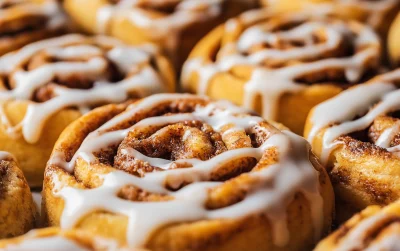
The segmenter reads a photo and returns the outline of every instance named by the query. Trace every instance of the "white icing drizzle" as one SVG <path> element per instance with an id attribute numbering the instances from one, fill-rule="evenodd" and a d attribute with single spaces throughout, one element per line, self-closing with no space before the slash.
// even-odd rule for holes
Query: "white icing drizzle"
<path id="1" fill-rule="evenodd" d="M 32 230 L 22 237 L 22 241 L 16 242 L 18 243 L 9 244 L 2 248 L 0 250 L 9 251 L 55 251 L 53 250 L 68 251 L 74 250 L 78 251 L 99 250 L 115 251 L 120 250 L 129 250 L 120 246 L 118 242 L 114 240 L 97 237 L 88 236 L 84 238 L 94 238 L 88 242 L 93 242 L 93 247 L 89 248 L 79 243 L 79 239 L 75 240 L 73 236 L 69 238 L 68 234 L 64 234 L 63 232 L 50 234 L 51 235 L 41 236 L 41 230 Z M 83 238 L 82 236 L 79 236 L 79 232 L 75 233 L 70 233 L 71 235 L 75 235 L 78 237 Z"/>
<path id="2" fill-rule="evenodd" d="M 38 141 L 43 127 L 46 121 L 50 116 L 67 107 L 76 107 L 81 111 L 87 111 L 91 107 L 100 103 L 119 103 L 128 99 L 134 92 L 136 96 L 143 97 L 153 93 L 167 91 L 162 79 L 150 63 L 151 58 L 156 54 L 156 49 L 150 46 L 130 47 L 116 40 L 104 37 L 96 37 L 90 38 L 78 35 L 68 35 L 56 38 L 33 43 L 14 53 L 8 54 L 0 58 L 0 74 L 9 75 L 16 85 L 12 90 L 0 91 L 0 101 L 19 100 L 30 100 L 37 89 L 51 82 L 59 76 L 63 77 L 81 75 L 94 81 L 93 87 L 89 89 L 71 89 L 61 86 L 55 86 L 53 92 L 57 95 L 48 101 L 40 103 L 30 102 L 25 117 L 18 125 L 13 126 L 7 117 L 2 106 L 0 110 L 0 117 L 6 130 L 10 135 L 14 135 L 21 131 L 26 141 L 33 144 Z M 39 52 L 43 52 L 61 61 L 49 64 L 45 64 L 31 71 L 24 70 L 21 66 Z M 114 63 L 126 77 L 121 81 L 112 83 L 105 80 L 105 74 L 108 67 L 108 60 Z M 109 51 L 99 48 L 102 46 L 112 47 Z M 82 60 L 76 61 L 77 57 Z M 63 62 L 62 60 L 73 60 Z"/>
<path id="3" fill-rule="evenodd" d="M 4 4 L 11 2 L 16 4 L 9 9 L 2 9 L 2 2 L 0 5 L 0 20 L 7 20 L 15 18 L 15 12 L 22 13 L 26 16 L 31 15 L 44 16 L 48 18 L 46 23 L 46 27 L 50 29 L 56 29 L 61 27 L 66 24 L 66 18 L 62 11 L 58 1 L 54 0 L 46 0 L 38 3 L 33 1 L 5 1 Z"/>
<path id="4" fill-rule="evenodd" d="M 341 142 L 335 141 L 338 137 L 354 132 L 365 129 L 372 124 L 377 117 L 400 109 L 400 90 L 396 90 L 396 87 L 393 82 L 400 80 L 400 69 L 395 71 L 379 76 L 368 83 L 354 87 L 323 103 L 315 107 L 311 117 L 312 126 L 307 139 L 312 143 L 316 135 L 323 129 L 329 126 L 324 133 L 323 138 L 323 147 L 321 157 L 323 163 L 327 161 L 331 152 Z M 389 148 L 389 143 L 398 131 L 398 124 L 394 124 L 393 128 L 390 128 L 381 135 L 376 144 L 392 152 L 396 152 L 400 150 L 398 146 Z M 356 116 L 362 116 L 354 120 Z"/>
<path id="5" fill-rule="evenodd" d="M 372 251 L 376 250 L 385 251 L 398 250 L 398 247 L 400 247 L 399 234 L 393 233 L 395 234 L 386 235 L 380 240 L 365 248 L 363 241 L 365 241 L 373 230 L 376 229 L 376 226 L 390 219 L 393 215 L 389 213 L 384 210 L 362 221 L 354 227 L 351 230 L 339 244 L 335 251 L 365 250 Z"/>
<path id="6" fill-rule="evenodd" d="M 391 127 L 387 129 L 382 133 L 378 139 L 375 144 L 383 148 L 388 148 L 389 151 L 391 149 L 390 144 L 394 138 L 400 131 L 400 121 L 398 121 Z"/>
<path id="7" fill-rule="evenodd" d="M 201 220 L 224 219 L 234 219 L 260 213 L 267 214 L 273 229 L 274 243 L 278 246 L 285 246 L 290 238 L 286 225 L 286 208 L 299 191 L 310 201 L 312 222 L 316 239 L 320 237 L 323 219 L 323 202 L 319 189 L 319 176 L 309 159 L 309 146 L 305 140 L 290 132 L 286 131 L 273 134 L 259 148 L 243 148 L 226 151 L 208 160 L 190 159 L 173 161 L 145 156 L 134 149 L 128 149 L 123 153 L 147 162 L 153 166 L 161 168 L 165 171 L 148 173 L 141 178 L 116 170 L 101 176 L 104 182 L 99 187 L 90 189 L 79 189 L 67 186 L 61 182 L 55 173 L 52 177 L 54 188 L 53 193 L 64 199 L 65 205 L 59 224 L 64 228 L 72 228 L 87 214 L 99 210 L 103 210 L 128 216 L 127 241 L 133 247 L 143 246 L 156 229 L 169 223 L 180 223 Z M 186 94 L 157 94 L 144 99 L 88 135 L 70 162 L 65 162 L 65 157 L 59 152 L 54 153 L 48 164 L 60 166 L 69 172 L 73 172 L 76 161 L 79 158 L 89 163 L 96 161 L 93 152 L 108 146 L 119 144 L 129 131 L 149 126 L 163 126 L 180 122 L 196 120 L 209 124 L 215 131 L 220 132 L 222 125 L 233 125 L 236 130 L 242 130 L 249 133 L 265 129 L 258 125 L 263 119 L 252 116 L 238 116 L 243 109 L 224 102 L 212 102 L 205 106 L 200 106 L 192 113 L 173 114 L 168 116 L 157 116 L 144 119 L 129 128 L 113 131 L 107 130 L 140 112 L 150 111 L 159 105 L 176 100 L 197 100 L 203 98 Z M 279 162 L 262 170 L 248 173 L 255 187 L 242 201 L 223 208 L 211 210 L 205 207 L 209 189 L 219 186 L 223 182 L 210 182 L 210 175 L 221 166 L 233 160 L 249 157 L 259 160 L 269 148 L 276 148 L 279 153 Z M 116 196 L 117 192 L 126 185 L 131 185 L 149 192 L 170 195 L 174 200 L 159 202 L 140 202 L 123 200 Z M 192 168 L 168 169 L 173 162 L 191 163 Z M 191 183 L 176 191 L 171 191 L 164 186 L 168 183 L 172 187 L 178 188 L 185 182 Z"/>
<path id="8" fill-rule="evenodd" d="M 180 0 L 172 13 L 155 17 L 153 12 L 141 7 L 141 1 L 135 0 L 122 0 L 118 2 L 119 3 L 106 5 L 99 9 L 97 13 L 97 30 L 99 33 L 108 34 L 108 29 L 113 18 L 127 18 L 131 23 L 150 32 L 147 34 L 157 40 L 162 40 L 168 52 L 173 53 L 179 45 L 178 40 L 181 33 L 185 28 L 195 23 L 203 22 L 219 15 L 222 12 L 223 2 L 227 0 Z M 160 1 L 147 1 L 148 4 L 156 6 L 160 4 Z M 245 0 L 248 1 L 255 1 L 253 0 Z"/>
<path id="9" fill-rule="evenodd" d="M 374 243 L 367 248 L 366 251 L 373 251 L 377 250 L 382 251 L 393 251 L 400 250 L 400 234 L 396 233 L 395 233 L 388 236 L 385 236 L 385 238 L 379 241 Z"/>
<path id="10" fill-rule="evenodd" d="M 3 160 L 15 160 L 15 158 L 11 153 L 3 151 L 0 151 L 0 161 Z"/>
<path id="11" fill-rule="evenodd" d="M 295 93 L 305 89 L 306 85 L 300 83 L 296 80 L 305 75 L 332 69 L 339 69 L 344 71 L 347 80 L 351 83 L 359 81 L 365 71 L 364 67 L 368 61 L 377 60 L 379 56 L 379 38 L 369 27 L 363 27 L 355 32 L 348 27 L 346 23 L 337 21 L 333 22 L 327 22 L 322 19 L 301 14 L 286 16 L 282 18 L 288 23 L 301 22 L 298 26 L 289 30 L 281 31 L 270 31 L 280 27 L 275 23 L 266 21 L 270 16 L 264 9 L 245 13 L 238 18 L 227 22 L 226 31 L 232 33 L 238 32 L 239 26 L 234 21 L 243 23 L 248 28 L 243 31 L 238 39 L 237 43 L 230 43 L 222 46 L 215 62 L 198 58 L 189 59 L 184 66 L 182 76 L 183 87 L 188 90 L 189 80 L 193 73 L 198 73 L 199 79 L 197 93 L 206 94 L 210 83 L 214 76 L 220 73 L 228 72 L 238 65 L 249 65 L 254 67 L 250 80 L 246 84 L 243 105 L 251 109 L 255 109 L 255 98 L 261 95 L 262 103 L 262 116 L 267 119 L 276 119 L 279 99 L 284 93 Z M 338 47 L 343 39 L 353 41 L 357 52 L 352 56 L 337 58 L 328 58 L 311 61 L 307 60 L 316 58 Z M 280 62 L 289 62 L 293 60 L 306 61 L 301 63 L 292 64 L 275 69 L 263 65 L 266 60 L 276 60 Z M 283 50 L 274 48 L 274 45 L 291 41 L 295 41 L 303 43 L 302 47 L 295 47 Z M 327 37 L 324 42 L 314 44 L 312 38 L 314 33 L 323 29 Z M 254 46 L 265 43 L 270 44 L 272 48 L 265 48 L 253 53 L 248 51 Z"/>

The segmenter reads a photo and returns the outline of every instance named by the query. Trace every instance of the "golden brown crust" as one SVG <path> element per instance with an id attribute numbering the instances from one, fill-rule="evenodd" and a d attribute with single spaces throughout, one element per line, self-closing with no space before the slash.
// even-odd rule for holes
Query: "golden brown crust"
<path id="1" fill-rule="evenodd" d="M 36 207 L 33 201 L 31 192 L 23 174 L 17 166 L 17 164 L 11 155 L 4 158 L 4 152 L 0 152 L 1 157 L 0 162 L 0 238 L 8 238 L 23 234 L 35 227 L 37 215 Z"/>
<path id="2" fill-rule="evenodd" d="M 264 121 L 262 125 L 271 135 L 267 135 L 260 132 L 250 137 L 236 132 L 231 135 L 232 142 L 221 141 L 222 134 L 215 132 L 205 123 L 189 121 L 163 126 L 146 126 L 128 133 L 121 144 L 95 152 L 96 159 L 89 164 L 78 157 L 73 173 L 66 173 L 57 162 L 58 156 L 64 156 L 66 161 L 70 161 L 82 142 L 90 132 L 94 131 L 115 116 L 125 114 L 139 105 L 140 101 L 129 106 L 123 105 L 110 105 L 98 108 L 74 122 L 62 133 L 53 152 L 56 162 L 50 162 L 46 169 L 44 185 L 43 214 L 44 221 L 51 226 L 58 226 L 66 202 L 62 198 L 54 195 L 53 189 L 60 184 L 78 188 L 97 188 L 103 183 L 96 174 L 109 174 L 114 168 L 123 170 L 139 177 L 151 172 L 164 172 L 144 161 L 124 156 L 126 150 L 132 148 L 148 156 L 167 159 L 189 159 L 194 157 L 206 160 L 229 149 L 248 147 L 257 147 L 278 130 Z M 155 250 L 247 250 L 251 249 L 264 250 L 302 250 L 313 246 L 313 231 L 310 204 L 303 194 L 297 193 L 286 209 L 288 226 L 291 238 L 287 246 L 279 247 L 274 245 L 270 220 L 265 214 L 257 214 L 241 219 L 226 219 L 204 220 L 182 223 L 172 223 L 157 229 L 146 243 L 146 247 Z M 263 159 L 256 165 L 253 158 L 232 161 L 215 171 L 211 176 L 211 180 L 224 182 L 208 192 L 207 208 L 212 209 L 222 208 L 239 202 L 250 192 L 255 181 L 248 172 L 252 173 L 278 162 L 276 149 L 270 149 L 267 155 L 271 157 Z M 115 214 L 105 211 L 90 212 L 80 219 L 77 227 L 126 242 L 127 216 Z M 163 115 L 167 117 L 175 114 L 190 113 L 199 105 L 205 105 L 210 102 L 195 96 L 191 99 L 178 99 L 157 105 L 150 110 L 137 111 L 134 115 L 112 127 L 112 131 L 131 126 L 146 118 Z M 315 157 L 311 154 L 310 159 L 319 174 L 319 181 L 324 202 L 324 213 L 323 232 L 327 233 L 331 221 L 333 204 L 329 179 Z M 172 200 L 173 198 L 167 195 L 147 192 L 132 186 L 125 186 L 118 193 L 118 197 L 132 201 L 155 202 Z M 185 136 L 187 140 L 195 142 L 188 145 L 179 142 L 182 136 L 182 127 L 191 132 L 189 136 Z M 188 184 L 177 184 L 171 179 L 171 183 L 167 180 L 165 186 L 175 190 Z M 183 164 L 172 168 L 191 168 Z M 303 229 L 300 234 L 297 229 Z"/>
<path id="3" fill-rule="evenodd" d="M 184 90 L 193 93 L 205 94 L 218 99 L 226 99 L 240 105 L 244 105 L 259 112 L 267 119 L 275 120 L 285 125 L 298 134 L 302 134 L 306 118 L 311 108 L 320 103 L 336 95 L 350 86 L 361 82 L 372 77 L 377 73 L 380 64 L 381 48 L 378 37 L 368 27 L 354 21 L 344 22 L 334 18 L 325 19 L 308 13 L 284 14 L 274 14 L 267 10 L 261 11 L 251 11 L 231 20 L 212 31 L 197 44 L 185 64 L 182 79 Z M 346 65 L 357 57 L 362 58 L 362 64 L 356 66 L 359 75 L 357 79 L 349 80 L 348 75 L 348 69 Z M 361 46 L 358 42 L 367 32 L 372 34 L 365 40 L 371 40 Z M 345 60 L 335 67 L 330 60 Z M 341 27 L 343 33 L 339 32 L 330 37 L 337 27 Z M 325 46 L 328 40 L 334 46 Z M 264 42 L 269 35 L 274 38 Z M 247 43 L 252 45 L 242 49 Z M 256 77 L 263 73 L 263 77 Z M 363 54 L 368 54 L 365 59 Z"/>

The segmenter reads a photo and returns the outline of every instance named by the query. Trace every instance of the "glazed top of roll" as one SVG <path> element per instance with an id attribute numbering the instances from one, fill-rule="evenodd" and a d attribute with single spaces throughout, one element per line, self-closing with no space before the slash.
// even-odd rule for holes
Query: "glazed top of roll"
<path id="1" fill-rule="evenodd" d="M 170 64 L 154 47 L 145 45 L 138 47 L 129 46 L 108 37 L 89 37 L 72 34 L 52 39 L 44 40 L 28 45 L 17 51 L 7 54 L 0 58 L 0 99 L 2 103 L 14 100 L 28 102 L 27 112 L 23 120 L 16 125 L 12 125 L 1 108 L 1 121 L 7 132 L 13 135 L 21 133 L 27 142 L 32 143 L 37 141 L 46 120 L 52 115 L 65 108 L 77 108 L 83 113 L 95 106 L 107 103 L 118 103 L 133 97 L 141 97 L 158 92 L 174 91 L 174 74 Z"/>
<path id="2" fill-rule="evenodd" d="M 185 28 L 194 23 L 204 22 L 209 19 L 217 16 L 221 14 L 223 10 L 224 3 L 232 0 L 168 0 L 164 1 L 156 0 L 108 0 L 108 5 L 106 5 L 99 10 L 98 16 L 97 31 L 101 33 L 107 33 L 107 29 L 112 19 L 118 17 L 126 17 L 134 24 L 139 27 L 145 28 L 152 32 L 150 35 L 161 38 L 171 38 L 171 43 L 173 43 L 172 39 L 177 37 L 173 34 L 177 34 Z M 257 2 L 255 0 L 235 0 L 242 1 Z"/>
<path id="3" fill-rule="evenodd" d="M 37 250 L 46 251 L 51 251 L 55 250 L 64 251 L 87 251 L 91 250 L 96 251 L 113 251 L 117 250 L 134 251 L 134 249 L 125 248 L 119 245 L 116 241 L 94 236 L 79 230 L 71 230 L 67 231 L 54 228 L 44 228 L 46 229 L 33 230 L 22 236 L 11 239 L 0 240 L 0 250 L 15 251 L 33 251 Z"/>
<path id="4" fill-rule="evenodd" d="M 331 235 L 329 236 L 319 244 L 315 250 L 318 251 L 335 250 L 342 251 L 363 250 L 370 251 L 379 250 L 381 251 L 400 250 L 400 204 L 398 201 L 383 208 L 376 206 L 371 206 L 354 216 Z"/>
<path id="5" fill-rule="evenodd" d="M 195 88 L 196 93 L 205 94 L 213 78 L 223 74 L 230 74 L 229 78 L 245 80 L 243 104 L 248 108 L 256 109 L 254 99 L 260 95 L 262 102 L 262 114 L 265 119 L 276 119 L 278 99 L 284 94 L 298 92 L 313 84 L 334 84 L 345 87 L 359 82 L 375 72 L 379 64 L 381 47 L 377 34 L 370 28 L 354 21 L 343 21 L 331 18 L 326 18 L 308 13 L 297 13 L 274 15 L 267 10 L 256 10 L 247 12 L 230 20 L 223 26 L 216 29 L 197 45 L 183 68 L 182 80 L 184 87 L 189 90 L 193 90 L 190 80 L 193 73 L 198 74 L 198 84 Z"/>
<path id="6" fill-rule="evenodd" d="M 110 106 L 97 109 L 80 119 L 89 127 L 81 130 L 93 130 L 86 136 L 69 137 L 83 122 L 75 122 L 64 132 L 55 148 L 47 166 L 46 174 L 54 185 L 53 193 L 64 200 L 64 209 L 60 221 L 61 227 L 68 228 L 73 227 L 86 214 L 100 210 L 124 215 L 129 218 L 126 237 L 131 246 L 143 246 L 154 231 L 166 225 L 205 220 L 222 219 L 240 219 L 260 213 L 267 215 L 272 225 L 274 244 L 283 247 L 290 239 L 286 226 L 286 208 L 293 199 L 295 194 L 302 193 L 309 202 L 315 237 L 320 236 L 323 222 L 323 201 L 320 189 L 319 173 L 313 165 L 319 165 L 315 158 L 310 152 L 310 147 L 304 139 L 288 131 L 280 131 L 259 117 L 250 114 L 244 109 L 224 101 L 215 102 L 203 97 L 186 94 L 156 94 L 119 109 L 119 114 L 110 119 L 111 111 L 116 112 L 116 108 Z M 80 178 L 81 185 L 70 186 L 53 170 L 64 170 Z M 89 178 L 87 173 L 89 169 L 99 174 L 92 173 Z M 106 112 L 108 119 L 102 123 L 106 115 L 98 115 Z M 92 189 L 81 189 L 88 186 Z"/>
<path id="7" fill-rule="evenodd" d="M 400 109 L 400 90 L 397 89 L 400 82 L 400 70 L 397 70 L 378 76 L 365 84 L 354 87 L 323 103 L 317 106 L 310 112 L 309 119 L 309 125 L 306 129 L 306 135 L 309 141 L 313 142 L 318 135 L 322 135 L 322 148 L 321 157 L 323 162 L 327 161 L 331 153 L 334 149 L 342 144 L 360 142 L 368 143 L 375 153 L 379 153 L 385 155 L 392 153 L 397 156 L 400 151 L 400 122 L 398 113 Z"/>
<path id="8" fill-rule="evenodd" d="M 4 0 L 0 2 L 0 47 L 4 46 L 8 43 L 18 42 L 19 39 L 24 39 L 24 36 L 28 36 L 33 35 L 37 32 L 41 32 L 47 30 L 54 30 L 66 25 L 66 20 L 57 1 L 55 0 Z"/>

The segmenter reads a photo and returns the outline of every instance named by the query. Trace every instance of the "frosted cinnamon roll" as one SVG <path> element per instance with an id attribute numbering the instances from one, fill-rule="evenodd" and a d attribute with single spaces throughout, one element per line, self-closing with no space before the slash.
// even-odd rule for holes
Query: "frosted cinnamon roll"
<path id="1" fill-rule="evenodd" d="M 316 251 L 327 251 L 334 250 L 349 251 L 356 250 L 377 251 L 375 250 L 383 251 L 400 250 L 400 205 L 398 201 L 383 208 L 379 206 L 370 206 L 353 217 L 331 235 L 319 243 L 315 250 Z"/>
<path id="2" fill-rule="evenodd" d="M 400 1 L 396 0 L 319 0 L 298 0 L 294 1 L 290 0 L 260 0 L 272 11 L 280 13 L 291 12 L 304 9 L 314 11 L 319 13 L 322 15 L 331 15 L 346 19 L 353 19 L 368 24 L 374 28 L 385 38 L 386 35 L 391 23 L 400 9 Z"/>
<path id="3" fill-rule="evenodd" d="M 227 99 L 259 112 L 267 119 L 276 120 L 282 123 L 298 134 L 302 133 L 306 117 L 310 109 L 317 104 L 337 94 L 350 85 L 357 84 L 362 80 L 368 78 L 376 72 L 379 64 L 381 47 L 377 35 L 368 27 L 353 21 L 346 22 L 335 19 L 323 19 L 301 13 L 286 15 L 274 15 L 264 9 L 245 13 L 217 28 L 205 37 L 194 49 L 184 67 L 182 77 L 183 88 L 187 91 L 202 94 L 207 94 L 214 98 Z"/>
<path id="4" fill-rule="evenodd" d="M 165 1 L 155 0 L 65 0 L 64 5 L 65 9 L 74 20 L 86 30 L 90 32 L 111 35 L 133 44 L 140 44 L 144 42 L 152 42 L 157 44 L 165 50 L 174 61 L 179 69 L 194 45 L 213 28 L 229 18 L 258 5 L 258 0 L 169 0 Z"/>
<path id="5" fill-rule="evenodd" d="M 2 0 L 0 3 L 0 55 L 19 48 L 31 42 L 58 35 L 66 31 L 67 25 L 66 19 L 57 0 Z"/>
<path id="6" fill-rule="evenodd" d="M 32 229 L 35 225 L 37 214 L 36 208 L 33 201 L 31 192 L 22 172 L 18 167 L 18 165 L 14 157 L 9 152 L 0 151 L 0 238 L 5 238 L 12 237 L 23 234 Z"/>
<path id="7" fill-rule="evenodd" d="M 104 236 L 118 239 L 132 247 L 142 247 L 157 250 L 307 250 L 330 228 L 333 206 L 333 196 L 329 179 L 304 139 L 288 131 L 280 131 L 259 117 L 250 114 L 245 110 L 227 102 L 214 102 L 206 98 L 187 94 L 157 94 L 128 105 L 110 105 L 98 108 L 74 122 L 63 132 L 55 147 L 46 169 L 43 194 L 44 218 L 49 225 L 65 228 L 79 228 Z"/>
<path id="8" fill-rule="evenodd" d="M 35 186 L 41 185 L 44 168 L 56 140 L 64 128 L 71 122 L 94 107 L 105 104 L 123 102 L 130 98 L 137 98 L 160 92 L 169 92 L 174 90 L 174 72 L 170 63 L 156 48 L 147 45 L 135 47 L 129 46 L 111 38 L 105 37 L 89 37 L 78 35 L 67 35 L 30 44 L 17 51 L 3 56 L 0 61 L 0 148 L 15 154 L 30 185 Z"/>
<path id="9" fill-rule="evenodd" d="M 313 150 L 326 166 L 335 190 L 338 220 L 342 221 L 369 205 L 386 205 L 400 198 L 400 188 L 397 181 L 400 176 L 397 166 L 399 165 L 400 121 L 399 117 L 400 103 L 400 92 L 397 88 L 400 82 L 400 69 L 377 77 L 367 83 L 354 87 L 327 101 L 315 107 L 310 113 L 305 130 L 305 135 L 311 143 Z"/>
<path id="10" fill-rule="evenodd" d="M 57 228 L 44 228 L 46 229 L 33 230 L 22 236 L 11 239 L 0 240 L 0 250 L 9 251 L 55 251 L 53 250 L 62 251 L 72 251 L 70 250 L 79 251 L 115 251 L 119 250 L 124 251 L 140 251 L 137 249 L 130 249 L 122 246 L 117 241 L 98 237 L 83 231 L 77 230 L 61 230 Z"/>

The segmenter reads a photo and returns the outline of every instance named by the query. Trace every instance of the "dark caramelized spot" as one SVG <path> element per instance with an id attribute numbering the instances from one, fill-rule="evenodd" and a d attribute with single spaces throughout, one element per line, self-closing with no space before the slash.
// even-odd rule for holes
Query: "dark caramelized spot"
<path id="1" fill-rule="evenodd" d="M 113 165 L 114 161 L 114 157 L 116 153 L 117 155 L 117 147 L 119 146 L 108 146 L 110 147 L 100 149 L 96 152 L 94 154 L 96 157 L 100 162 L 101 163 L 109 165 Z"/>
<path id="2" fill-rule="evenodd" d="M 38 16 L 32 15 L 30 16 L 25 16 L 21 18 L 17 19 L 9 20 L 0 20 L 0 38 L 3 37 L 13 37 L 24 33 L 28 33 L 34 31 L 44 29 L 46 28 L 46 23 L 48 22 L 48 18 L 45 16 Z"/>
<path id="3" fill-rule="evenodd" d="M 371 125 L 366 128 L 362 130 L 356 131 L 338 138 L 337 141 L 341 141 L 347 144 L 357 144 L 357 147 L 359 147 L 361 152 L 365 151 L 368 148 L 372 147 L 375 149 L 371 150 L 376 153 L 382 151 L 387 153 L 386 150 L 376 145 L 378 140 L 382 135 L 387 130 L 394 128 L 395 132 L 391 139 L 388 147 L 392 147 L 396 146 L 400 144 L 400 130 L 396 130 L 396 127 L 400 120 L 397 116 L 398 116 L 398 110 L 387 115 L 383 115 L 377 116 L 374 120 Z M 356 120 L 366 116 L 367 113 L 365 113 L 356 117 L 352 120 Z M 350 147 L 351 151 L 356 151 L 355 147 Z M 378 148 L 379 150 L 373 150 Z"/>
<path id="4" fill-rule="evenodd" d="M 1 160 L 0 161 L 0 199 L 3 199 L 7 191 L 7 184 L 9 181 L 9 171 L 11 168 L 11 164 L 9 161 Z"/>
<path id="5" fill-rule="evenodd" d="M 398 124 L 400 123 L 400 119 L 394 116 L 394 114 L 389 115 L 391 116 L 385 116 L 387 115 L 377 117 L 369 128 L 368 135 L 371 141 L 371 142 L 376 143 L 377 141 L 380 137 L 386 130 L 391 130 L 389 129 L 394 128 L 394 130 L 398 129 Z M 400 130 L 397 130 L 397 133 L 394 134 L 389 143 L 389 147 L 393 147 L 396 146 L 400 144 Z"/>
<path id="6" fill-rule="evenodd" d="M 156 127 L 146 131 L 138 130 L 132 130 L 120 145 L 119 150 L 114 163 L 117 168 L 127 171 L 131 173 L 140 174 L 144 171 L 150 171 L 159 170 L 159 168 L 151 168 L 147 164 L 142 164 L 138 160 L 131 157 L 126 151 L 135 150 L 146 156 L 153 158 L 160 158 L 173 161 L 177 160 L 192 159 L 198 159 L 204 161 L 209 159 L 225 151 L 226 148 L 220 136 L 212 130 L 210 126 L 197 121 L 186 121 L 186 122 L 170 125 L 160 128 Z M 188 163 L 176 164 L 171 168 L 183 168 L 192 166 Z"/>
<path id="7" fill-rule="evenodd" d="M 13 6 L 17 5 L 17 2 L 9 0 L 3 0 L 0 4 L 0 9 L 3 10 L 7 9 Z"/>
<path id="8" fill-rule="evenodd" d="M 350 136 L 350 137 L 359 141 L 367 143 L 371 143 L 370 140 L 368 133 L 368 130 L 366 129 L 364 130 L 362 130 L 354 132 L 348 135 Z"/>
<path id="9" fill-rule="evenodd" d="M 9 80 L 6 76 L 0 75 L 0 91 L 3 90 L 10 90 L 11 88 L 9 81 Z"/>
<path id="10" fill-rule="evenodd" d="M 133 201 L 147 202 L 162 201 L 166 201 L 174 199 L 170 196 L 166 195 L 155 194 L 144 191 L 132 185 L 127 185 L 122 188 L 119 192 L 118 197 L 128 200 Z"/>

